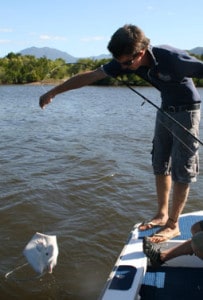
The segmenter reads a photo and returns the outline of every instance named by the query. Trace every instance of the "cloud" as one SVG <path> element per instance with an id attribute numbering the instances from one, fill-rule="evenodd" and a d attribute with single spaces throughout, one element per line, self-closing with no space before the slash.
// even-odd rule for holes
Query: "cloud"
<path id="1" fill-rule="evenodd" d="M 14 31 L 10 28 L 0 28 L 0 32 L 5 33 L 12 32 Z"/>
<path id="2" fill-rule="evenodd" d="M 154 10 L 153 6 L 150 6 L 150 5 L 145 8 L 149 11 L 150 11 Z"/>
<path id="3" fill-rule="evenodd" d="M 91 37 L 87 37 L 81 38 L 81 41 L 84 42 L 101 41 L 106 39 L 104 38 L 106 37 L 100 36 L 95 36 Z"/>
<path id="4" fill-rule="evenodd" d="M 44 35 L 40 35 L 40 40 L 44 40 L 55 41 L 63 41 L 67 40 L 67 38 L 62 36 L 54 36 L 43 34 Z"/>
<path id="5" fill-rule="evenodd" d="M 11 42 L 10 40 L 2 39 L 0 39 L 0 44 L 7 44 Z"/>

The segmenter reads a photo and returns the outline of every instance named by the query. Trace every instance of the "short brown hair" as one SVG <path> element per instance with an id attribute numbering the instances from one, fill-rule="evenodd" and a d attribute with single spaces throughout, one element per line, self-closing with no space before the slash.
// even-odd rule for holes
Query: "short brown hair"
<path id="1" fill-rule="evenodd" d="M 145 35 L 143 31 L 138 27 L 133 25 L 124 25 L 124 26 L 118 29 L 112 36 L 107 48 L 112 54 L 115 58 L 118 58 L 123 55 L 129 55 L 133 54 L 138 53 L 142 50 L 146 49 L 149 45 L 150 41 Z"/>

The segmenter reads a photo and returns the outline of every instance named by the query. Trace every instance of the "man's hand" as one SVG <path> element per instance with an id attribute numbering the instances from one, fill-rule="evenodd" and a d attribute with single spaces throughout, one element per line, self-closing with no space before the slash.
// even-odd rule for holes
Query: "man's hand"
<path id="1" fill-rule="evenodd" d="M 39 104 L 42 109 L 44 109 L 46 105 L 47 105 L 52 102 L 52 97 L 46 93 L 47 94 L 42 95 L 39 99 Z"/>

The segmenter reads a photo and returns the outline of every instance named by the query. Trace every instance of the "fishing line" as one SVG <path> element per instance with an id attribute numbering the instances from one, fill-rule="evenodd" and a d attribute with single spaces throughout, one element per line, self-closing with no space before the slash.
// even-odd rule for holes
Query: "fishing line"
<path id="1" fill-rule="evenodd" d="M 21 265 L 16 267 L 10 271 L 5 274 L 5 278 L 8 279 L 16 281 L 30 281 L 41 278 L 45 273 L 44 271 L 42 274 L 31 276 L 33 277 L 23 278 L 18 278 L 13 274 L 17 274 L 15 273 L 20 270 L 29 265 L 28 263 L 25 263 Z"/>
<path id="2" fill-rule="evenodd" d="M 200 144 L 203 146 L 203 142 L 189 131 L 187 128 L 175 119 L 169 114 L 165 111 L 152 102 L 152 101 L 136 90 L 127 82 L 119 79 L 117 80 L 121 82 L 125 85 L 132 91 L 145 100 L 144 101 L 142 104 L 142 105 L 146 102 L 150 104 L 154 107 L 164 115 L 166 116 L 172 121 L 185 131 L 195 140 Z M 181 141 L 184 145 L 184 143 L 179 136 L 178 138 L 180 142 Z M 167 129 L 176 137 L 174 133 L 168 128 Z M 190 150 L 192 151 L 191 148 Z"/>
<path id="3" fill-rule="evenodd" d="M 69 65 L 79 65 L 84 66 L 85 69 L 87 66 L 87 64 L 83 63 L 71 62 L 73 63 L 64 63 L 59 66 L 54 67 L 51 71 L 48 72 L 40 82 L 41 83 L 40 85 L 44 92 L 47 92 L 47 90 L 44 86 L 45 83 L 44 82 L 46 79 L 51 78 L 52 73 L 56 70 L 61 68 L 62 66 Z"/>

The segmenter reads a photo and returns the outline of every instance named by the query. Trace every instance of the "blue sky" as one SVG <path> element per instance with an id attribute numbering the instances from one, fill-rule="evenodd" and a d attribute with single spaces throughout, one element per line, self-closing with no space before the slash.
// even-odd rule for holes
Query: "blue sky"
<path id="1" fill-rule="evenodd" d="M 164 44 L 169 44 L 182 49 L 191 49 L 198 46 L 203 47 L 203 0 L 143 0 L 139 1 L 133 0 L 102 0 L 98 1 L 94 0 L 38 0 L 34 1 L 24 0 L 5 0 L 1 2 L 0 15 L 0 57 L 3 57 L 10 52 L 17 52 L 23 49 L 34 46 L 39 47 L 52 47 L 68 53 L 76 57 L 81 57 L 94 56 L 108 53 L 106 46 L 112 34 L 120 27 L 127 23 L 131 23 L 137 25 L 143 29 L 145 33 L 150 39 L 153 45 Z"/>

